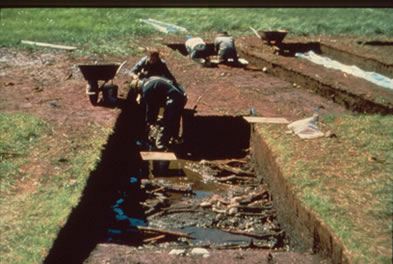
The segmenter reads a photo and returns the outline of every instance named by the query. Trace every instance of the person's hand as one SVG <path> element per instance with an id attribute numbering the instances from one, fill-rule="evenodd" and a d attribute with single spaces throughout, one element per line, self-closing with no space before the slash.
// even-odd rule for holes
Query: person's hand
<path id="1" fill-rule="evenodd" d="M 138 79 L 138 75 L 135 74 L 131 74 L 132 81 L 133 80 L 134 80 Z"/>

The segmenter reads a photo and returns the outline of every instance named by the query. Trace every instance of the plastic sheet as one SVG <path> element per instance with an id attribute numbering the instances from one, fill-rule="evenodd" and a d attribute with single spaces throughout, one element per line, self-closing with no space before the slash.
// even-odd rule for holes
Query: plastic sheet
<path id="1" fill-rule="evenodd" d="M 356 66 L 352 66 L 346 65 L 332 59 L 318 55 L 312 51 L 309 51 L 305 53 L 296 53 L 295 56 L 303 58 L 309 60 L 314 63 L 325 66 L 324 67 L 343 71 L 343 72 L 354 75 L 354 76 L 365 79 L 379 86 L 386 88 L 393 89 L 393 80 L 385 76 L 375 72 L 368 72 L 363 70 Z"/>
<path id="2" fill-rule="evenodd" d="M 316 123 L 315 117 L 314 116 L 312 117 L 295 121 L 291 123 L 287 126 L 288 128 L 289 129 L 301 138 L 306 139 L 311 139 L 321 137 L 325 135 L 320 131 L 320 130 L 315 123 Z"/>

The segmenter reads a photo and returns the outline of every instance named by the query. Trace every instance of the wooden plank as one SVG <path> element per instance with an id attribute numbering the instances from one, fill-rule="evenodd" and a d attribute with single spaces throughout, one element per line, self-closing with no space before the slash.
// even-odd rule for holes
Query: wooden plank
<path id="1" fill-rule="evenodd" d="M 172 152 L 151 152 L 141 151 L 140 154 L 143 160 L 177 160 L 177 159 L 176 155 Z"/>
<path id="2" fill-rule="evenodd" d="M 185 233 L 168 230 L 161 229 L 157 228 L 141 226 L 136 226 L 137 229 L 141 231 L 149 232 L 158 233 L 175 236 L 182 237 L 184 237 L 192 239 L 194 238 Z"/>
<path id="3" fill-rule="evenodd" d="M 252 123 L 268 123 L 283 124 L 287 124 L 290 122 L 285 118 L 279 117 L 275 118 L 263 117 L 247 116 L 243 116 L 243 117 L 247 122 Z"/>
<path id="4" fill-rule="evenodd" d="M 55 48 L 69 50 L 73 50 L 77 49 L 76 47 L 60 45 L 50 44 L 51 43 L 36 42 L 24 40 L 21 40 L 21 43 L 26 44 L 39 46 Z"/>

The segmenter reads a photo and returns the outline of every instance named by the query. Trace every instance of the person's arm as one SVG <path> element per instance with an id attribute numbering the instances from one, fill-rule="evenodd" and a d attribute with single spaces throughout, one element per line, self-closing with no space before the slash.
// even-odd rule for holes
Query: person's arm
<path id="1" fill-rule="evenodd" d="M 219 43 L 220 45 L 218 38 L 215 38 L 214 43 L 214 49 L 216 53 L 218 52 L 219 48 Z"/>
<path id="2" fill-rule="evenodd" d="M 145 63 L 146 63 L 147 57 L 145 57 L 141 59 L 131 70 L 131 75 L 133 79 L 137 79 L 138 77 L 138 73 L 141 72 L 142 69 Z"/>
<path id="3" fill-rule="evenodd" d="M 165 62 L 166 61 L 162 61 L 162 70 L 164 77 L 172 81 L 174 86 L 177 87 L 178 87 L 178 84 L 175 78 L 169 70 Z"/>

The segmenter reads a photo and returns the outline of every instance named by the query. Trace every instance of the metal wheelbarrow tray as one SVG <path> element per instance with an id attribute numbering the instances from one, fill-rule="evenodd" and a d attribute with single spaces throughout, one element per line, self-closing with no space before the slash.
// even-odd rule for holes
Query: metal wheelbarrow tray
<path id="1" fill-rule="evenodd" d="M 277 30 L 275 31 L 260 31 L 260 34 L 262 38 L 262 40 L 264 40 L 269 44 L 273 43 L 276 44 L 280 44 L 286 36 L 288 32 L 285 30 Z"/>
<path id="2" fill-rule="evenodd" d="M 114 78 L 120 65 L 121 64 L 98 64 L 94 65 L 78 65 L 78 66 L 81 71 L 84 78 L 89 81 L 95 81 L 102 80 L 107 81 Z"/>
<path id="3" fill-rule="evenodd" d="M 88 95 L 90 100 L 93 105 L 97 105 L 98 96 L 99 92 L 103 90 L 105 83 L 114 78 L 120 69 L 123 64 L 91 64 L 93 65 L 84 64 L 78 65 L 78 66 L 85 80 L 86 80 L 91 84 L 97 84 L 93 86 L 95 87 L 90 87 L 90 90 L 86 89 L 86 94 Z M 101 87 L 98 87 L 98 81 L 105 81 Z"/>

